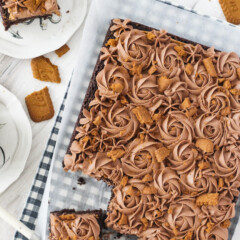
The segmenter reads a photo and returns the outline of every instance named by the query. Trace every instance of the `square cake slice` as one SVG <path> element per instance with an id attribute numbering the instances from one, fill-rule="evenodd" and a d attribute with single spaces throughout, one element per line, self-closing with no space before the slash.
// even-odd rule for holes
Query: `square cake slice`
<path id="1" fill-rule="evenodd" d="M 100 240 L 102 231 L 103 219 L 103 214 L 102 210 L 85 211 L 81 211 L 77 212 L 74 210 L 70 210 L 66 209 L 60 211 L 50 212 L 50 233 L 49 240 L 57 240 L 64 239 L 62 240 L 70 239 L 77 240 L 81 239 L 86 240 Z"/>
<path id="2" fill-rule="evenodd" d="M 51 14 L 56 14 L 60 16 L 59 6 L 58 8 L 57 0 L 0 0 L 0 10 L 2 17 L 3 24 L 5 28 L 5 30 L 8 30 L 12 25 L 24 22 L 24 21 L 32 19 L 39 17 L 47 17 L 53 15 Z"/>

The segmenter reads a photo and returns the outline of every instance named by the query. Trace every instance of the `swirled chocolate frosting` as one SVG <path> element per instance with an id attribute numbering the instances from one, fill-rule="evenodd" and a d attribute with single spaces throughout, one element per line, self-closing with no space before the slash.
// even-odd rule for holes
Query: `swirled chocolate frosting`
<path id="1" fill-rule="evenodd" d="M 58 212 L 54 213 L 51 213 L 50 218 L 50 239 L 53 240 L 65 239 L 88 240 L 99 240 L 100 234 L 100 227 L 98 221 L 96 217 L 98 217 L 93 213 L 64 213 L 60 214 Z"/>
<path id="2" fill-rule="evenodd" d="M 181 42 L 174 39 L 163 30 L 144 31 L 128 19 L 123 21 L 115 18 L 111 30 L 112 36 L 102 49 L 100 59 L 104 65 L 96 78 L 97 88 L 94 99 L 90 102 L 89 107 L 83 110 L 83 115 L 76 130 L 75 138 L 70 148 L 71 153 L 66 155 L 64 161 L 64 169 L 74 171 L 80 170 L 93 177 L 107 180 L 115 186 L 106 221 L 106 225 L 124 234 L 134 234 L 145 240 L 194 240 L 227 240 L 230 220 L 234 215 L 235 199 L 239 196 L 240 178 L 240 61 L 236 54 L 216 51 L 212 48 L 204 48 L 200 45 Z"/>
<path id="3" fill-rule="evenodd" d="M 9 20 L 14 20 L 23 19 L 31 17 L 46 15 L 50 15 L 54 13 L 58 15 L 60 15 L 59 6 L 58 8 L 57 0 L 3 0 L 4 5 L 3 6 L 4 9 L 7 9 L 9 16 Z"/>

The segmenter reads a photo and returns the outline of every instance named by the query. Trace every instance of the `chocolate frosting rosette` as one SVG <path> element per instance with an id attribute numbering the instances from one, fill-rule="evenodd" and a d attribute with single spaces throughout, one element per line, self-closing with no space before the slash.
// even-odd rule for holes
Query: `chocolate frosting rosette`
<path id="1" fill-rule="evenodd" d="M 163 227 L 156 227 L 154 228 L 150 228 L 143 233 L 139 239 L 140 240 L 169 240 L 171 236 L 170 235 Z"/>
<path id="2" fill-rule="evenodd" d="M 135 136 L 139 125 L 139 123 L 137 119 L 133 113 L 131 107 L 122 105 L 120 101 L 116 101 L 113 105 L 108 111 L 102 118 L 101 123 L 101 132 L 105 134 L 109 139 L 113 139 L 114 143 L 114 144 L 118 145 L 125 144 L 132 138 Z"/>
<path id="3" fill-rule="evenodd" d="M 203 240 L 207 239 L 212 240 L 224 240 L 228 239 L 228 230 L 227 228 L 223 228 L 220 226 L 215 226 L 211 231 L 211 232 L 208 231 L 208 227 L 205 225 L 201 226 L 196 230 L 196 240 Z"/>
<path id="4" fill-rule="evenodd" d="M 66 239 L 70 238 L 74 239 L 77 235 L 80 239 L 91 239 L 92 236 L 94 239 L 98 239 L 100 234 L 100 227 L 95 217 L 89 214 L 85 214 L 80 216 L 76 216 L 74 220 L 68 221 L 61 220 L 61 216 L 51 215 L 51 222 L 56 224 L 52 225 L 51 226 L 51 233 L 55 238 L 56 239 Z"/>
<path id="5" fill-rule="evenodd" d="M 123 176 L 123 171 L 121 165 L 120 159 L 116 159 L 114 160 L 105 153 L 97 153 L 93 158 L 85 160 L 82 165 L 82 169 L 83 173 L 94 177 L 100 180 L 101 179 L 106 177 L 107 176 L 110 181 L 115 184 L 119 184 Z"/>
<path id="6" fill-rule="evenodd" d="M 194 230 L 196 229 L 200 226 L 201 220 L 198 215 L 202 212 L 200 210 L 191 199 L 183 199 L 185 198 L 171 202 L 169 206 L 168 213 L 165 217 L 165 224 L 163 224 L 163 226 L 166 230 L 166 231 L 170 233 L 172 238 L 181 239 L 192 239 L 194 235 Z"/>
<path id="7" fill-rule="evenodd" d="M 177 77 L 179 77 L 182 71 L 181 67 L 183 64 L 183 60 L 180 58 L 179 57 L 177 51 L 173 48 L 177 46 L 177 44 L 173 43 L 168 43 L 163 47 L 159 48 L 161 47 L 156 48 L 156 66 L 158 70 L 159 73 L 163 73 L 165 75 L 170 78 Z"/>
<path id="8" fill-rule="evenodd" d="M 179 111 L 174 111 L 168 113 L 167 117 L 158 124 L 161 137 L 161 141 L 170 148 L 172 148 L 181 141 L 184 140 L 192 141 L 194 134 L 194 129 L 192 124 L 185 114 Z"/>
<path id="9" fill-rule="evenodd" d="M 201 212 L 200 216 L 201 220 L 201 224 L 196 230 L 196 239 L 198 240 L 211 239 L 224 240 L 228 239 L 228 227 L 231 225 L 230 220 L 235 214 L 235 203 L 233 203 L 231 199 L 223 194 L 221 194 L 219 198 L 219 202 L 218 205 L 214 206 L 202 206 L 201 208 Z"/>
<path id="10" fill-rule="evenodd" d="M 208 73 L 202 62 L 202 59 L 201 59 L 193 65 L 192 75 L 188 75 L 185 71 L 183 74 L 183 78 L 187 85 L 190 93 L 195 95 L 198 96 L 205 88 L 210 86 L 216 83 L 216 80 L 211 77 Z"/>
<path id="11" fill-rule="evenodd" d="M 161 198 L 170 202 L 178 196 L 182 194 L 182 187 L 180 179 L 178 175 L 175 171 L 168 167 L 164 168 L 155 172 L 154 175 L 154 186 L 157 190 L 159 195 Z"/>
<path id="12" fill-rule="evenodd" d="M 157 77 L 154 75 L 146 75 L 148 76 L 143 76 L 139 79 L 138 77 L 134 76 L 132 79 L 132 88 L 130 92 L 128 94 L 129 101 L 134 105 L 139 106 L 137 105 L 143 106 L 150 110 L 152 112 L 153 112 L 160 107 L 166 107 L 167 105 L 167 98 L 162 95 L 159 95 L 158 87 L 157 82 Z"/>
<path id="13" fill-rule="evenodd" d="M 127 69 L 131 71 L 135 72 L 135 69 L 139 68 L 140 74 L 142 69 L 143 70 L 149 67 L 154 57 L 154 55 L 153 46 L 149 44 L 146 33 L 143 32 L 135 29 L 133 29 L 129 31 L 124 31 L 120 36 L 117 45 L 118 57 L 118 61 Z"/>
<path id="14" fill-rule="evenodd" d="M 226 89 L 217 85 L 211 85 L 211 86 L 204 88 L 204 89 L 199 96 L 198 100 L 199 102 L 200 107 L 203 112 L 204 113 L 208 113 L 219 114 L 223 116 L 226 115 L 228 115 L 231 113 L 230 108 L 230 101 L 228 95 L 227 96 L 228 93 Z M 226 114 L 225 114 L 223 110 L 227 108 L 229 108 L 229 112 Z"/>
<path id="15" fill-rule="evenodd" d="M 145 141 L 141 142 L 141 140 L 137 138 L 128 146 L 127 151 L 124 157 L 122 159 L 121 158 L 123 171 L 125 175 L 138 179 L 143 177 L 148 174 L 153 174 L 153 170 L 157 170 L 158 166 L 155 154 L 155 151 L 161 147 L 162 147 L 162 144 L 154 141 Z"/>
<path id="16" fill-rule="evenodd" d="M 128 91 L 129 87 L 130 77 L 127 70 L 125 68 L 118 66 L 116 66 L 109 64 L 104 67 L 104 69 L 97 75 L 96 80 L 98 85 L 99 95 L 103 97 L 113 99 L 111 100 L 116 100 L 119 95 L 122 94 L 126 94 Z"/>
<path id="17" fill-rule="evenodd" d="M 226 126 L 226 121 L 223 119 L 219 119 L 213 114 L 203 114 L 196 120 L 195 127 L 196 137 L 198 138 L 202 138 L 209 139 L 214 145 L 218 145 L 220 147 L 226 144 L 226 140 L 228 134 Z"/>
<path id="18" fill-rule="evenodd" d="M 198 152 L 195 145 L 193 143 L 186 140 L 183 140 L 177 144 L 176 145 L 173 149 L 172 153 L 168 159 L 171 164 L 173 170 L 178 171 L 176 172 L 180 175 L 189 172 L 194 169 L 195 169 L 196 163 L 197 160 L 202 159 L 202 154 Z"/>
<path id="19" fill-rule="evenodd" d="M 180 176 L 182 188 L 184 189 L 183 192 L 187 195 L 194 197 L 200 194 L 205 193 L 217 192 L 218 188 L 218 182 L 216 176 L 215 178 L 215 173 L 212 169 L 208 169 L 210 165 L 206 165 L 206 168 L 200 169 L 202 168 L 193 169 L 189 172 Z"/>
<path id="20" fill-rule="evenodd" d="M 149 223 L 147 218 L 145 216 L 147 208 L 148 210 L 148 205 L 152 206 L 151 202 L 156 202 L 154 199 L 154 195 L 150 191 L 145 193 L 145 189 L 149 189 L 149 184 L 136 182 L 132 184 L 128 184 L 124 186 L 119 185 L 119 186 L 113 189 L 114 196 L 111 201 L 108 208 L 109 210 L 105 224 L 106 222 L 107 227 L 116 229 L 118 231 L 123 234 L 134 234 L 138 236 L 145 230 L 147 229 Z"/>
<path id="21" fill-rule="evenodd" d="M 237 68 L 239 68 L 240 62 L 239 58 L 237 54 L 233 52 L 228 53 L 224 52 L 217 52 L 216 54 L 217 60 L 216 69 L 219 77 L 227 79 L 232 82 L 232 81 L 236 81 L 238 78 L 237 72 Z"/>
<path id="22" fill-rule="evenodd" d="M 233 151 L 229 150 L 225 145 L 221 150 L 216 151 L 214 154 L 214 163 L 213 168 L 216 173 L 219 177 L 228 178 L 230 177 L 233 178 L 230 180 L 235 181 L 240 175 L 240 155 L 236 152 L 238 151 Z M 231 177 L 232 176 L 233 176 L 235 177 Z"/>

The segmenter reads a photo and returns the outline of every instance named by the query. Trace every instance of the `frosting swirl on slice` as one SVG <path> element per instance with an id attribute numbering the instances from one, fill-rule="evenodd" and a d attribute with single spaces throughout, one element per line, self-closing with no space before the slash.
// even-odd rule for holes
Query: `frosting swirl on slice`
<path id="1" fill-rule="evenodd" d="M 80 214 L 82 215 L 75 214 L 71 214 L 70 217 L 70 221 L 68 218 L 69 215 L 64 214 L 59 216 L 55 214 L 51 214 L 50 216 L 51 228 L 51 239 L 57 240 L 60 239 L 68 239 L 66 238 L 77 239 L 87 240 L 92 237 L 94 240 L 98 240 L 100 235 L 100 227 L 96 218 L 93 214 Z"/>

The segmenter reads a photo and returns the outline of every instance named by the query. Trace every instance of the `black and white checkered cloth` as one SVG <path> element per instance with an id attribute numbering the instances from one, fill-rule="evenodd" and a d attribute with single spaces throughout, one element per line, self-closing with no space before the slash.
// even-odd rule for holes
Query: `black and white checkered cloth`
<path id="1" fill-rule="evenodd" d="M 21 217 L 21 221 L 32 230 L 35 230 L 35 225 L 39 212 L 48 176 L 54 151 L 59 130 L 59 127 L 62 120 L 62 116 L 64 109 L 67 96 L 68 88 L 65 94 L 64 99 L 61 106 L 49 139 L 44 153 L 37 172 L 29 195 Z M 23 235 L 17 232 L 15 235 L 15 240 L 28 240 Z"/>

